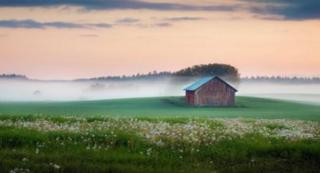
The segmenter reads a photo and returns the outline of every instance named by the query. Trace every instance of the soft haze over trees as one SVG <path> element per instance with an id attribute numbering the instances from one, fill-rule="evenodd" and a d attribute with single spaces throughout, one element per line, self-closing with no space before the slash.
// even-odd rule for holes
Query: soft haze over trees
<path id="1" fill-rule="evenodd" d="M 0 74 L 0 79 L 12 79 L 27 80 L 28 79 L 25 75 L 15 74 Z"/>
<path id="2" fill-rule="evenodd" d="M 138 73 L 133 75 L 125 76 L 127 75 L 119 76 L 109 76 L 101 77 L 86 79 L 79 79 L 82 80 L 121 80 L 128 79 L 126 80 L 135 79 L 157 79 L 165 77 L 179 77 L 190 78 L 208 76 L 219 76 L 227 79 L 234 82 L 238 82 L 240 79 L 240 75 L 237 69 L 237 68 L 234 67 L 230 65 L 224 64 L 205 64 L 201 65 L 197 65 L 179 70 L 175 72 L 170 72 L 166 71 L 162 72 L 153 71 L 146 74 L 142 74 Z"/>
<path id="3" fill-rule="evenodd" d="M 156 80 L 166 78 L 172 78 L 177 81 L 187 79 L 192 79 L 201 77 L 206 76 L 218 76 L 223 78 L 233 83 L 237 83 L 241 80 L 243 82 L 258 82 L 291 83 L 297 84 L 301 83 L 305 84 L 306 83 L 320 83 L 320 77 L 297 77 L 275 76 L 260 76 L 244 77 L 240 78 L 240 74 L 237 68 L 231 65 L 225 64 L 221 64 L 214 63 L 208 64 L 197 65 L 179 70 L 175 72 L 165 71 L 160 72 L 154 71 L 144 74 L 137 73 L 132 75 L 112 76 L 106 76 L 91 78 L 77 79 L 73 81 L 108 81 L 137 80 Z M 27 76 L 18 74 L 0 74 L 0 79 L 19 80 L 35 80 L 33 79 L 29 79 Z"/>

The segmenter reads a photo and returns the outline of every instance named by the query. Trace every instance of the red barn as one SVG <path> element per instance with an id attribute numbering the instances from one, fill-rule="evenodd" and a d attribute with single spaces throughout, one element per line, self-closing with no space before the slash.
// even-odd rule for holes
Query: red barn
<path id="1" fill-rule="evenodd" d="M 235 94 L 237 91 L 235 88 L 220 78 L 218 77 L 205 77 L 201 79 L 192 84 L 186 88 L 185 87 L 186 95 L 186 102 L 191 105 L 200 106 L 233 106 L 235 103 Z"/>

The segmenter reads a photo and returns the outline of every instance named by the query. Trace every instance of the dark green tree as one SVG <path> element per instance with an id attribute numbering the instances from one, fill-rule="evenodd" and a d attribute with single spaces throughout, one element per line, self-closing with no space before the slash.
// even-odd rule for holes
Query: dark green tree
<path id="1" fill-rule="evenodd" d="M 233 66 L 226 64 L 222 64 L 212 63 L 214 64 L 209 64 L 197 65 L 180 70 L 174 73 L 176 76 L 193 77 L 213 76 L 218 76 L 223 78 L 234 82 L 238 82 L 240 79 L 240 75 L 238 71 L 238 69 Z"/>

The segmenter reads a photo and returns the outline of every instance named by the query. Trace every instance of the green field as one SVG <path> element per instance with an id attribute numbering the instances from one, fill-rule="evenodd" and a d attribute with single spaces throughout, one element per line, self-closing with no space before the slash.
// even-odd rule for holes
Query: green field
<path id="1" fill-rule="evenodd" d="M 66 102 L 22 102 L 0 103 L 0 172 L 17 173 L 88 173 L 198 173 L 215 173 L 296 172 L 318 172 L 320 168 L 320 106 L 277 100 L 246 97 L 238 97 L 236 106 L 220 108 L 208 107 L 192 107 L 185 105 L 183 97 L 160 97 L 156 98 L 117 99 L 113 100 Z"/>
<path id="2" fill-rule="evenodd" d="M 247 118 L 280 119 L 278 118 L 311 120 L 320 120 L 320 106 L 285 101 L 248 97 L 237 97 L 236 102 L 236 106 L 232 107 L 217 108 L 213 107 L 192 107 L 185 105 L 184 98 L 182 97 L 160 97 L 156 98 L 147 98 L 125 99 L 106 100 L 96 101 L 59 102 L 24 102 L 0 103 L 0 114 L 5 115 L 48 115 L 71 116 L 106 116 L 113 117 L 117 116 L 134 117 L 197 117 L 211 117 L 236 118 L 240 117 Z"/>

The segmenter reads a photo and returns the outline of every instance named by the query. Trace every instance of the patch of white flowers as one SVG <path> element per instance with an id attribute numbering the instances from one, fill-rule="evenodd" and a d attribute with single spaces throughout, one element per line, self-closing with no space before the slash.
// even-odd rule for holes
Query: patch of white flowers
<path id="1" fill-rule="evenodd" d="M 171 142 L 184 142 L 196 145 L 202 145 L 200 144 L 210 145 L 222 139 L 229 139 L 242 137 L 248 134 L 255 134 L 267 137 L 281 138 L 285 138 L 289 140 L 308 139 L 319 139 L 320 135 L 320 123 L 312 121 L 293 120 L 275 119 L 277 120 L 257 119 L 192 119 L 180 122 L 171 123 L 167 121 L 158 120 L 154 121 L 143 120 L 131 118 L 112 118 L 95 120 L 91 120 L 84 118 L 67 118 L 63 121 L 55 121 L 49 118 L 39 118 L 35 120 L 12 119 L 0 120 L 0 126 L 5 127 L 27 128 L 44 132 L 55 131 L 61 131 L 84 134 L 94 139 L 94 134 L 91 132 L 99 132 L 106 133 L 105 137 L 116 137 L 116 132 L 121 131 L 133 133 L 151 142 L 160 147 Z M 93 143 L 92 146 L 86 147 L 90 149 L 100 148 Z M 34 152 L 39 153 L 39 148 Z M 83 139 L 87 141 L 91 139 Z M 58 142 L 61 139 L 57 138 Z"/>
<path id="2" fill-rule="evenodd" d="M 9 173 L 28 173 L 31 171 L 27 168 L 15 168 L 11 170 L 10 169 Z"/>

